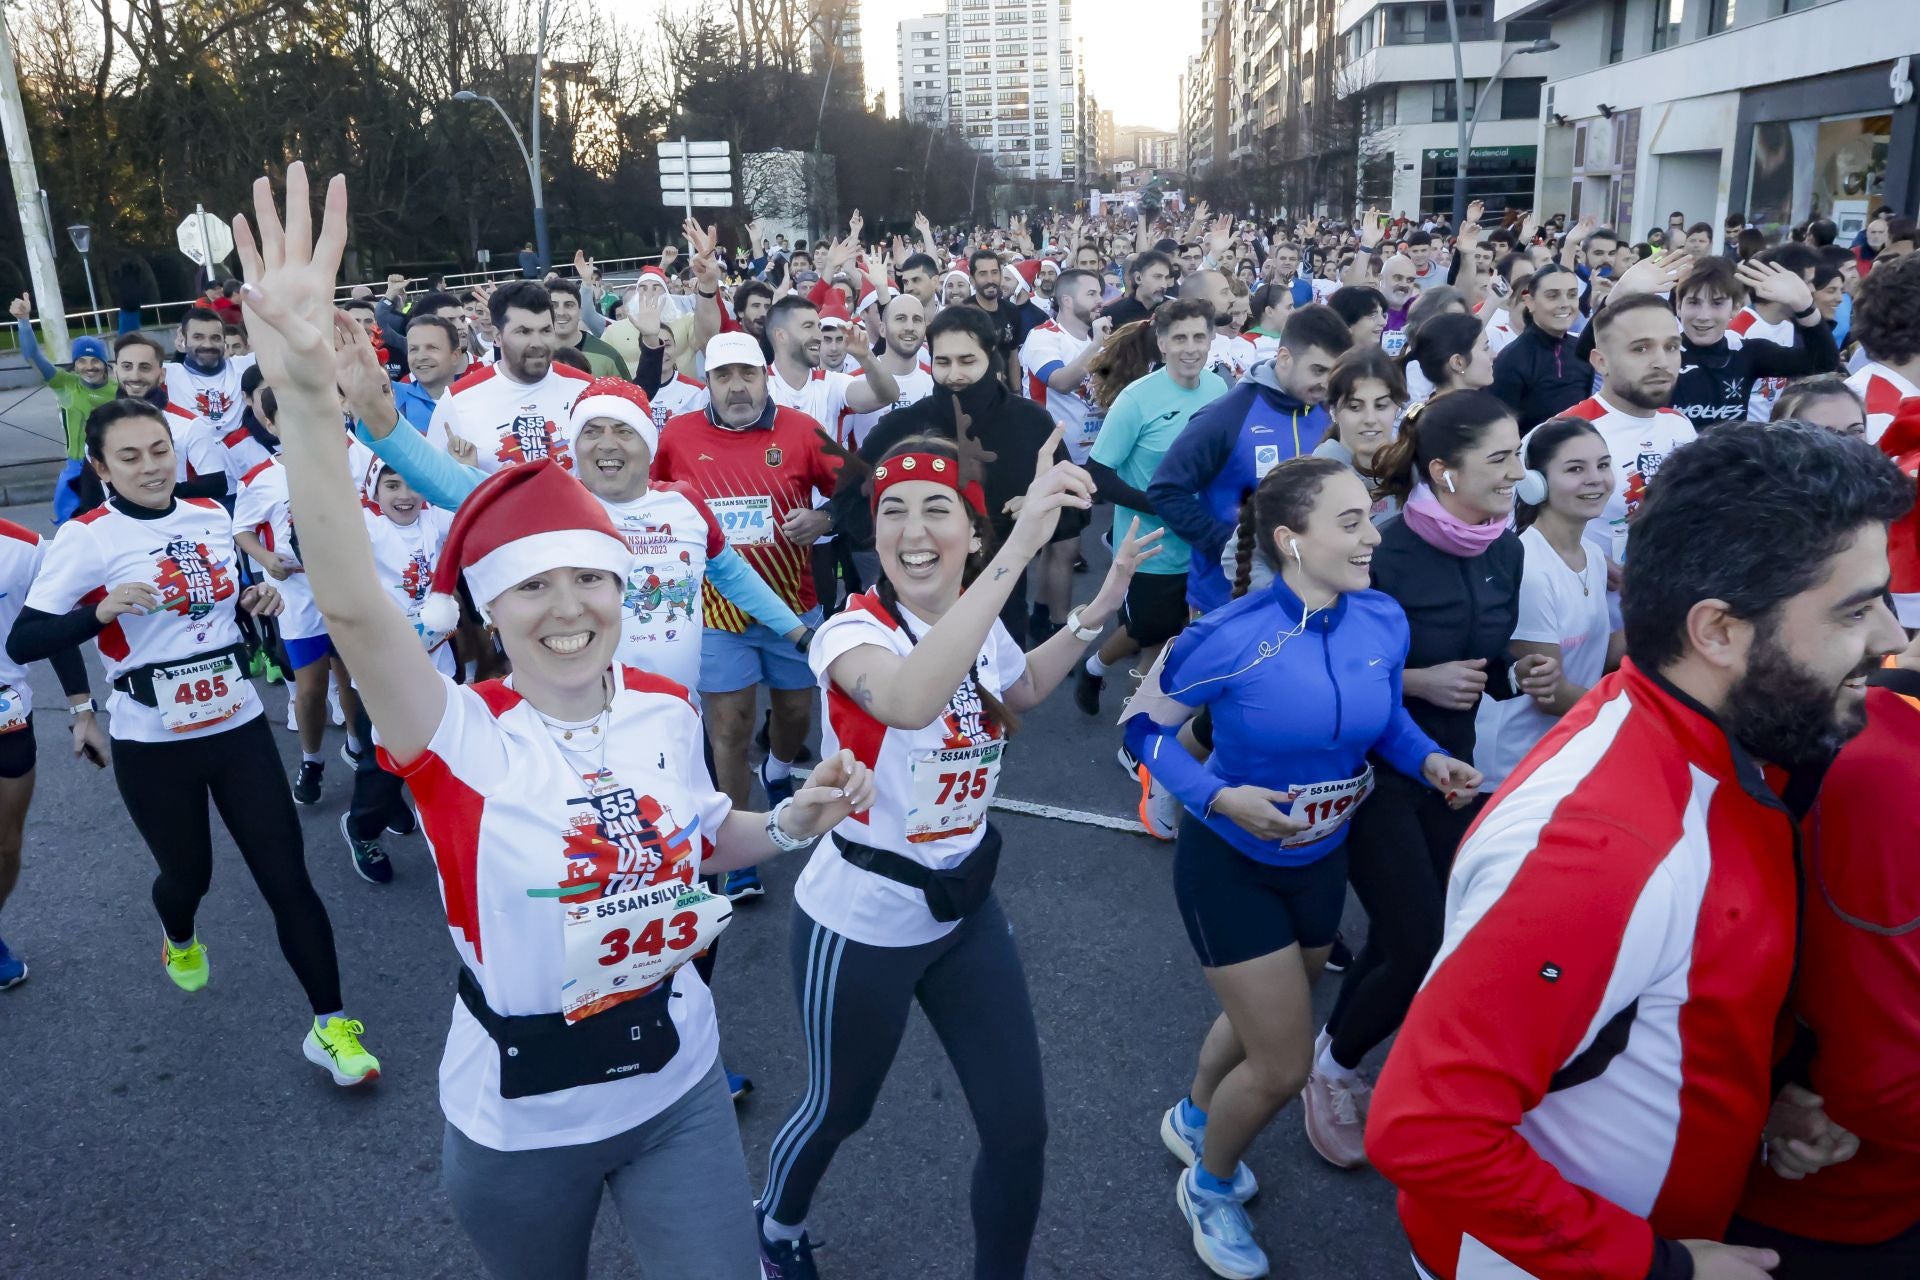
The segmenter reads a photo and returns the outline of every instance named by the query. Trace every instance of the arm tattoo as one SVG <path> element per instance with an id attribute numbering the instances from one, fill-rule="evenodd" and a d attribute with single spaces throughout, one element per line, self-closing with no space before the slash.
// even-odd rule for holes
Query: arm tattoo
<path id="1" fill-rule="evenodd" d="M 863 672 L 856 680 L 853 687 L 849 692 L 851 697 L 865 710 L 870 710 L 873 698 L 873 694 L 868 685 L 868 676 Z"/>
<path id="2" fill-rule="evenodd" d="M 1009 571 L 1006 567 L 1002 566 L 995 569 L 993 577 L 996 582 L 1004 577 Z"/>

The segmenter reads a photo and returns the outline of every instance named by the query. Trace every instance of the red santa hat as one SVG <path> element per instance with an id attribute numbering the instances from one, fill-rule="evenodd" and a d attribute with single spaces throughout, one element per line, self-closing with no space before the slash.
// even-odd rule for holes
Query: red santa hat
<path id="1" fill-rule="evenodd" d="M 851 318 L 844 296 L 836 289 L 830 289 L 819 309 L 819 323 L 822 328 L 833 326 L 850 329 L 852 324 Z"/>
<path id="2" fill-rule="evenodd" d="M 1036 258 L 1026 258 L 1013 263 L 1013 269 L 1030 287 L 1034 284 L 1041 270 L 1041 260 Z"/>
<path id="3" fill-rule="evenodd" d="M 628 380 L 603 375 L 590 380 L 570 407 L 570 428 L 575 439 L 588 421 L 595 418 L 609 418 L 628 425 L 644 439 L 650 453 L 658 451 L 658 431 L 653 420 L 650 400 L 641 388 Z"/>
<path id="4" fill-rule="evenodd" d="M 669 278 L 663 270 L 657 266 L 650 265 L 642 268 L 639 274 L 639 280 L 644 280 L 650 277 L 656 280 L 663 290 L 670 290 L 670 283 Z"/>
<path id="5" fill-rule="evenodd" d="M 476 487 L 460 506 L 450 526 L 432 575 L 431 592 L 421 609 L 420 622 L 432 631 L 451 632 L 458 626 L 457 581 L 463 573 L 473 599 L 485 616 L 487 605 L 520 582 L 538 574 L 565 567 L 598 568 L 617 575 L 623 583 L 632 566 L 632 554 L 600 503 L 570 474 L 549 458 L 498 470 Z"/>

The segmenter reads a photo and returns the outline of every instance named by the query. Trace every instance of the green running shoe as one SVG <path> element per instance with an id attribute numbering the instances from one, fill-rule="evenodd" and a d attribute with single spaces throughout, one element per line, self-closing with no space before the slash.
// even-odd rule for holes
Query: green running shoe
<path id="1" fill-rule="evenodd" d="M 209 967 L 206 948 L 195 938 L 186 948 L 178 948 L 163 934 L 163 964 L 170 979 L 183 991 L 196 992 L 206 986 L 209 976 Z"/>
<path id="2" fill-rule="evenodd" d="M 358 1037 L 365 1029 L 361 1022 L 340 1017 L 330 1017 L 323 1026 L 317 1018 L 303 1043 L 304 1056 L 311 1062 L 329 1072 L 336 1084 L 345 1087 L 357 1085 L 379 1077 L 380 1061 L 363 1047 Z"/>

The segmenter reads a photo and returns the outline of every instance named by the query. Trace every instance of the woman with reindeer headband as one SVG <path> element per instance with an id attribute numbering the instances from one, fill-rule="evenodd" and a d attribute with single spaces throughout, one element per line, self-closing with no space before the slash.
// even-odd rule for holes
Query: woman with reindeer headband
<path id="1" fill-rule="evenodd" d="M 758 1273 L 744 1156 L 720 1064 L 712 998 L 691 963 L 728 921 L 729 903 L 699 890 L 698 877 L 798 849 L 870 803 L 871 775 L 846 751 L 828 751 L 806 787 L 767 814 L 737 812 L 708 777 L 698 715 L 681 685 L 615 661 L 631 553 L 598 501 L 549 459 L 501 470 L 472 490 L 451 525 L 421 617 L 427 627 L 449 629 L 461 576 L 513 664 L 509 679 L 459 687 L 437 671 L 406 616 L 378 583 L 358 497 L 345 471 L 332 335 L 332 290 L 347 229 L 344 181 L 334 178 L 316 238 L 303 165 L 289 167 L 284 228 L 265 178 L 254 186 L 260 241 L 243 217 L 234 232 L 248 282 L 243 297 L 259 360 L 276 392 L 293 512 L 302 532 L 306 573 L 334 644 L 353 671 L 386 765 L 409 780 L 435 861 L 462 975 L 439 1077 L 446 1128 L 441 1173 L 457 1218 L 494 1276 L 584 1276 L 597 1206 L 609 1189 L 649 1277 L 745 1279 Z"/>
<path id="2" fill-rule="evenodd" d="M 980 1132 L 972 1183 L 975 1278 L 1023 1278 L 1040 1202 L 1046 1125 L 1039 1052 L 1029 993 L 1005 915 L 991 891 L 1002 838 L 987 820 L 1009 732 L 1069 674 L 1123 600 L 1136 565 L 1157 551 L 1158 531 L 1142 538 L 1130 528 L 1100 589 L 1052 638 L 1024 654 L 998 617 L 1024 567 L 1048 544 L 1063 513 L 1090 508 L 1095 485 L 1084 469 L 1056 458 L 1060 427 L 1039 448 L 1034 476 L 1004 542 L 996 548 L 981 473 L 987 460 L 964 409 L 955 401 L 956 436 L 915 435 L 895 442 L 876 463 L 849 462 L 838 497 L 864 482 L 883 579 L 818 629 L 809 655 L 826 699 L 822 752 L 849 751 L 874 774 L 874 805 L 846 819 L 819 845 L 796 884 L 791 957 L 808 1047 L 809 1089 L 774 1141 L 762 1199 L 763 1267 L 770 1280 L 811 1280 L 816 1274 L 804 1222 L 816 1189 L 839 1145 L 862 1127 L 889 1071 L 916 999 L 945 1045 Z"/>

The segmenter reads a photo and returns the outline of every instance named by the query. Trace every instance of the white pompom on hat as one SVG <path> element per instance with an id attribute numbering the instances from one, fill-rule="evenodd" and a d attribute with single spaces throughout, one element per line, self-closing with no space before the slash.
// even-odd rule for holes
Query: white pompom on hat
<path id="1" fill-rule="evenodd" d="M 570 428 L 575 439 L 587 422 L 594 418 L 607 418 L 626 424 L 643 437 L 651 454 L 658 451 L 658 430 L 653 421 L 650 399 L 639 386 L 625 379 L 603 376 L 594 378 L 584 386 L 570 408 Z"/>
<path id="2" fill-rule="evenodd" d="M 462 502 L 449 529 L 432 576 L 430 593 L 421 610 L 420 622 L 431 631 L 451 632 L 459 625 L 457 582 L 463 573 L 473 599 L 485 616 L 488 604 L 525 579 L 559 568 L 598 568 L 614 574 L 624 583 L 631 569 L 632 554 L 601 505 L 576 478 L 548 458 L 504 469 L 487 478 Z"/>

